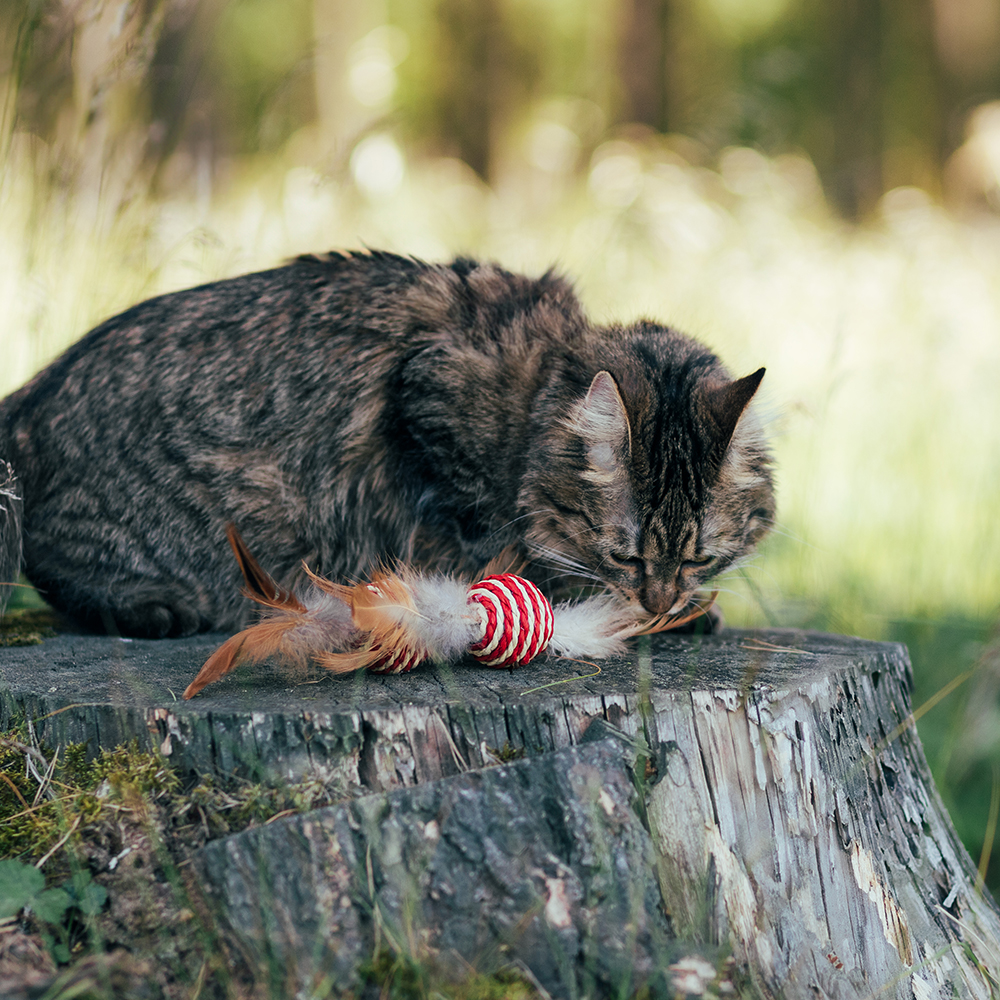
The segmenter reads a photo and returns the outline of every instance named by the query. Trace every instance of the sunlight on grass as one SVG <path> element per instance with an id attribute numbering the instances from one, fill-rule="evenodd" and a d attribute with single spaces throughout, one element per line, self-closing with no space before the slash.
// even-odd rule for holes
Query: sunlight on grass
<path id="1" fill-rule="evenodd" d="M 121 188 L 115 196 L 75 193 L 54 183 L 47 148 L 16 134 L 0 186 L 0 337 L 5 348 L 0 390 L 8 393 L 94 324 L 144 297 L 279 263 L 294 253 L 367 245 L 438 260 L 463 251 L 536 273 L 554 264 L 573 277 L 594 318 L 609 322 L 649 315 L 675 324 L 714 346 L 737 374 L 767 365 L 762 407 L 772 426 L 778 467 L 780 526 L 746 572 L 723 581 L 723 605 L 732 624 L 805 623 L 878 636 L 888 619 L 911 616 L 987 618 L 995 614 L 1000 590 L 1000 538 L 996 514 L 1000 480 L 1000 227 L 955 221 L 916 190 L 900 189 L 885 196 L 880 222 L 852 230 L 829 216 L 809 162 L 792 156 L 770 160 L 751 150 L 729 150 L 715 172 L 689 166 L 662 141 L 640 144 L 615 141 L 597 149 L 588 172 L 579 177 L 513 161 L 505 178 L 490 191 L 463 164 L 450 160 L 407 162 L 390 135 L 376 136 L 346 170 L 330 176 L 308 166 L 309 134 L 294 139 L 284 159 L 233 166 L 214 190 L 162 200 Z"/>

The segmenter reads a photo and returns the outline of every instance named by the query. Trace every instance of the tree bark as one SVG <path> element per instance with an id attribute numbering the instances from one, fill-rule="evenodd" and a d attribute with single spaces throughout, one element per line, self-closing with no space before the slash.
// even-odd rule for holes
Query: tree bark
<path id="1" fill-rule="evenodd" d="M 356 797 L 335 807 L 289 818 L 212 843 L 195 859 L 208 901 L 232 947 L 259 977 L 287 976 L 296 988 L 314 987 L 325 976 L 346 987 L 378 940 L 427 960 L 471 962 L 481 968 L 516 958 L 555 995 L 600 993 L 645 981 L 653 993 L 670 994 L 680 959 L 731 947 L 737 966 L 766 997 L 987 997 L 1000 976 L 1000 920 L 934 789 L 910 715 L 910 668 L 904 647 L 812 633 L 735 631 L 701 639 L 664 635 L 594 668 L 552 658 L 517 671 L 423 668 L 410 676 L 325 678 L 294 686 L 264 668 L 237 671 L 189 703 L 172 701 L 212 648 L 212 639 L 147 644 L 65 636 L 39 647 L 5 651 L 0 666 L 0 723 L 20 705 L 51 744 L 83 737 L 106 746 L 135 734 L 160 747 L 184 770 L 322 776 Z"/>
<path id="2" fill-rule="evenodd" d="M 621 26 L 618 47 L 618 77 L 622 90 L 622 105 L 618 118 L 624 122 L 638 122 L 662 132 L 669 132 L 668 114 L 668 80 L 667 49 L 670 8 L 670 0 L 627 0 L 619 6 Z"/>

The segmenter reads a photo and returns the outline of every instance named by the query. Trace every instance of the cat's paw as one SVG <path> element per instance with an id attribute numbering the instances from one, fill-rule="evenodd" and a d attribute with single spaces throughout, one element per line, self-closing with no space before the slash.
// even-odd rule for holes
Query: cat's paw
<path id="1" fill-rule="evenodd" d="M 203 630 L 203 618 L 193 606 L 185 602 L 166 603 L 153 601 L 117 607 L 110 613 L 115 626 L 122 636 L 159 639 L 189 636 Z"/>

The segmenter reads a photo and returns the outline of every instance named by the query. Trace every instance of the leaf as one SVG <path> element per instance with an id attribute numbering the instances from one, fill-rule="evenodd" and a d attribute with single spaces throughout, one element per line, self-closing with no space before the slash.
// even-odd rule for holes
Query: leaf
<path id="1" fill-rule="evenodd" d="M 76 907 L 84 914 L 90 916 L 98 914 L 102 909 L 108 897 L 107 889 L 95 883 L 89 883 L 84 889 L 82 893 L 78 893 Z"/>
<path id="2" fill-rule="evenodd" d="M 75 872 L 70 879 L 61 886 L 69 893 L 75 905 L 81 899 L 83 894 L 92 882 L 92 877 L 89 871 L 84 870 Z"/>
<path id="3" fill-rule="evenodd" d="M 100 912 L 108 897 L 107 889 L 93 882 L 92 877 L 89 871 L 77 871 L 68 882 L 63 884 L 63 889 L 67 892 L 71 905 L 86 915 L 94 915 Z"/>
<path id="4" fill-rule="evenodd" d="M 54 888 L 39 893 L 30 903 L 32 909 L 38 918 L 49 924 L 58 924 L 66 910 L 72 905 L 71 897 L 66 891 L 60 888 Z"/>
<path id="5" fill-rule="evenodd" d="M 0 861 L 0 918 L 13 916 L 32 901 L 36 895 L 44 889 L 45 881 L 44 875 L 34 866 L 10 859 Z"/>

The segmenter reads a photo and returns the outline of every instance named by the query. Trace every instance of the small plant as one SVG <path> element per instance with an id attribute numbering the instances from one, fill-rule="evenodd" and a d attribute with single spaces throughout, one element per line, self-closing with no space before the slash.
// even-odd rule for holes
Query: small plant
<path id="1" fill-rule="evenodd" d="M 49 609 L 44 608 L 25 608 L 7 611 L 0 625 L 0 646 L 21 646 L 36 645 L 56 635 L 55 627 L 58 621 L 57 615 Z"/>
<path id="2" fill-rule="evenodd" d="M 149 803 L 175 794 L 180 786 L 179 778 L 158 755 L 141 751 L 136 743 L 109 751 L 102 749 L 96 758 L 87 760 L 86 744 L 69 744 L 61 754 L 15 729 L 0 735 L 0 857 L 45 859 L 66 843 L 77 843 L 83 830 L 117 809 L 145 810 Z"/>
<path id="3" fill-rule="evenodd" d="M 487 747 L 486 749 L 490 756 L 494 758 L 494 762 L 502 764 L 512 762 L 526 757 L 527 751 L 522 747 L 516 747 L 506 740 L 501 748 Z"/>
<path id="4" fill-rule="evenodd" d="M 362 965 L 359 971 L 363 982 L 379 987 L 379 997 L 385 1000 L 481 1000 L 538 1000 L 543 995 L 527 980 L 522 972 L 514 968 L 505 968 L 488 975 L 471 970 L 462 981 L 449 981 L 448 977 L 437 974 L 431 965 L 425 965 L 413 958 L 383 947 L 375 953 L 370 961 Z"/>
<path id="5" fill-rule="evenodd" d="M 80 870 L 59 887 L 45 889 L 45 877 L 36 867 L 14 860 L 0 860 L 0 919 L 13 917 L 24 911 L 30 914 L 42 925 L 41 929 L 54 960 L 63 964 L 68 962 L 75 947 L 89 942 L 93 932 L 93 919 L 105 905 L 108 895 L 103 887 L 94 883 L 89 872 Z"/>

